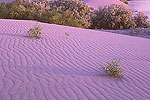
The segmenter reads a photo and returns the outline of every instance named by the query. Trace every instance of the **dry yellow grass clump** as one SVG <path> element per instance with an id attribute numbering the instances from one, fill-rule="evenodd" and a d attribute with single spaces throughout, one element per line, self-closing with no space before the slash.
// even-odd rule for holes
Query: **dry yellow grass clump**
<path id="1" fill-rule="evenodd" d="M 111 76 L 116 77 L 114 78 L 118 77 L 122 75 L 122 68 L 119 63 L 120 63 L 120 59 L 114 58 L 111 62 L 107 62 L 107 66 L 102 66 L 102 69 Z"/>
<path id="2" fill-rule="evenodd" d="M 28 30 L 29 37 L 34 38 L 40 38 L 41 32 L 41 27 L 37 25 L 35 26 L 34 27 L 29 29 L 29 32 Z"/>

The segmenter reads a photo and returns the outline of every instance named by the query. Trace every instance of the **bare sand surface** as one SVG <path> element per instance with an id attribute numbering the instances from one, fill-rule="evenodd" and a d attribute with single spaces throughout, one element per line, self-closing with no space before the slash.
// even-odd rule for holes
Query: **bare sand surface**
<path id="1" fill-rule="evenodd" d="M 72 27 L 57 25 L 42 23 L 33 21 L 13 20 L 0 19 L 0 100 L 150 100 L 150 39 L 136 37 L 117 34 L 112 33 Z M 110 61 L 114 58 L 120 58 L 123 70 L 123 76 L 118 78 L 114 78 L 107 75 L 101 70 L 100 65 L 104 65 L 108 61 Z M 32 39 L 27 37 L 27 30 L 35 24 L 39 24 L 42 28 L 42 34 L 41 38 L 37 39 Z M 64 35 L 66 31 L 70 35 L 68 36 Z"/>
<path id="2" fill-rule="evenodd" d="M 81 0 L 83 1 L 89 6 L 94 8 L 97 9 L 100 7 L 98 6 L 102 6 L 102 7 L 106 5 L 115 4 L 121 5 L 120 4 L 125 6 L 126 7 L 130 8 L 129 7 L 128 5 L 124 3 L 119 0 Z"/>

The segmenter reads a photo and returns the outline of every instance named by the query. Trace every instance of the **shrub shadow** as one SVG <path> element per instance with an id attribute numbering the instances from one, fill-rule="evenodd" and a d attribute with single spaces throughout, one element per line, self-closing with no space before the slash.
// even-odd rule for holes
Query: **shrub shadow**
<path id="1" fill-rule="evenodd" d="M 6 33 L 2 34 L 4 33 L 0 33 L 0 35 L 4 36 L 8 36 L 17 37 L 15 36 L 20 37 L 29 37 L 26 35 L 14 34 L 10 34 Z"/>
<path id="2" fill-rule="evenodd" d="M 101 70 L 97 70 L 93 71 L 95 70 L 90 70 L 88 71 L 83 69 L 71 68 L 66 68 L 68 69 L 64 68 L 63 69 L 61 68 L 57 68 L 53 67 L 52 69 L 55 74 L 61 74 L 70 75 L 74 75 L 87 76 L 98 77 L 102 76 L 100 77 L 107 77 L 108 75 L 104 72 Z"/>
<path id="3" fill-rule="evenodd" d="M 17 34 L 10 34 L 6 33 L 4 34 L 0 33 L 1 36 L 5 36 L 16 37 L 22 37 L 32 39 L 40 39 L 42 37 L 32 38 L 27 35 Z"/>

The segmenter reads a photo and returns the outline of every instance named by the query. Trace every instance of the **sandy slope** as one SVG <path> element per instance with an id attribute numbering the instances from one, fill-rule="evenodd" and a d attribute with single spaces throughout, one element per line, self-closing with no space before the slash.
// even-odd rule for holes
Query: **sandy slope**
<path id="1" fill-rule="evenodd" d="M 31 39 L 26 36 L 26 32 L 31 26 L 36 24 L 36 22 L 30 21 L 4 20 L 2 18 L 0 21 L 0 100 L 150 100 L 150 39 L 147 39 L 122 35 L 111 33 L 77 28 L 73 28 L 64 26 L 44 24 L 45 23 L 39 23 L 43 28 L 43 33 L 42 38 L 38 39 Z M 99 64 L 104 64 L 115 57 L 120 58 L 124 71 L 124 76 L 118 79 L 112 78 L 108 76 L 100 70 Z M 71 35 L 68 37 L 65 36 L 65 32 L 67 32 Z"/>
<path id="2" fill-rule="evenodd" d="M 119 4 L 126 6 L 124 7 L 128 7 L 129 6 L 125 4 L 119 0 L 81 0 L 87 3 L 87 5 L 96 9 L 100 8 L 99 7 L 99 6 L 103 6 L 112 4 L 116 4 L 121 5 Z"/>

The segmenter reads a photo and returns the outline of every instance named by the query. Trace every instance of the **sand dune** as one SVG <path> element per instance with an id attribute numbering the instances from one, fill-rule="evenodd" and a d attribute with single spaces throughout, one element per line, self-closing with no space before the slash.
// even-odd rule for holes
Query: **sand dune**
<path id="1" fill-rule="evenodd" d="M 111 33 L 71 27 L 65 26 L 55 25 L 43 23 L 37 23 L 43 28 L 43 33 L 40 39 L 33 39 L 26 37 L 27 30 L 38 22 L 31 21 L 27 21 L 11 20 L 0 19 L 0 100 L 150 100 L 150 39 L 147 39 L 122 35 Z M 100 70 L 99 64 L 103 64 L 116 57 L 121 59 L 121 64 L 123 67 L 124 73 L 123 71 L 124 76 L 119 78 L 113 78 L 108 76 Z M 66 38 L 65 32 L 69 33 L 71 35 Z"/>
<path id="2" fill-rule="evenodd" d="M 121 5 L 120 4 L 125 6 L 126 7 L 130 8 L 129 7 L 128 5 L 124 3 L 119 0 L 81 0 L 85 2 L 86 2 L 87 5 L 96 9 L 100 8 L 99 7 L 99 6 L 103 6 L 102 7 L 106 5 L 115 4 Z"/>

